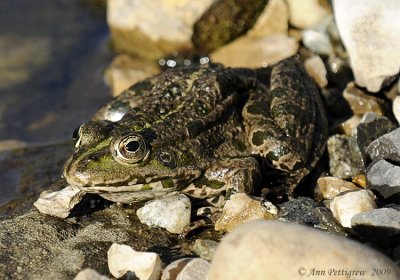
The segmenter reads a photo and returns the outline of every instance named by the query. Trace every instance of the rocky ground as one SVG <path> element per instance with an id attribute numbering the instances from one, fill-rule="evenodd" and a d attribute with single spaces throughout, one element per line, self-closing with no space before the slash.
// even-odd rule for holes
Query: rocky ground
<path id="1" fill-rule="evenodd" d="M 115 96 L 131 84 L 168 68 L 195 63 L 219 62 L 231 67 L 262 67 L 297 53 L 320 88 L 328 114 L 330 135 L 326 153 L 314 171 L 297 190 L 297 197 L 289 201 L 262 201 L 258 198 L 243 194 L 234 195 L 225 206 L 222 217 L 212 226 L 195 231 L 184 237 L 179 235 L 191 221 L 191 202 L 183 195 L 151 202 L 144 205 L 116 205 L 95 195 L 87 195 L 76 205 L 61 205 L 69 210 L 64 218 L 41 214 L 33 205 L 43 191 L 47 191 L 38 201 L 44 205 L 67 185 L 60 177 L 63 163 L 73 149 L 71 142 L 55 143 L 68 137 L 74 128 L 72 124 L 86 120 L 107 97 L 101 81 L 102 66 L 112 53 L 101 44 L 101 35 L 96 35 L 94 52 L 79 48 L 66 34 L 57 51 L 49 51 L 55 41 L 44 40 L 43 36 L 27 41 L 22 31 L 17 29 L 10 42 L 10 34 L 0 35 L 0 51 L 8 55 L 0 69 L 0 84 L 2 103 L 0 107 L 0 179 L 0 278 L 9 279 L 136 279 L 232 279 L 363 279 L 400 279 L 400 85 L 398 77 L 400 63 L 398 14 L 400 5 L 396 0 L 374 1 L 353 1 L 351 5 L 344 1 L 291 0 L 247 1 L 205 1 L 120 1 L 108 1 L 107 18 L 113 49 L 118 53 L 103 75 Z M 75 45 L 75 53 L 83 52 L 82 62 L 69 64 L 73 59 L 61 56 L 61 62 L 49 63 L 56 54 L 65 52 Z M 37 110 L 27 110 L 30 104 L 37 105 L 43 102 L 36 93 L 49 88 L 41 94 L 55 93 L 54 98 L 62 98 L 56 103 L 46 102 Z M 66 63 L 70 68 L 68 79 L 61 84 L 54 83 L 63 72 L 53 71 Z M 95 24 L 82 23 L 78 38 L 86 38 Z M 104 1 L 81 1 L 96 11 L 105 7 Z M 20 93 L 28 88 L 33 88 L 30 97 Z M 73 92 L 80 92 L 82 99 L 78 102 Z M 4 8 L 12 11 L 12 6 L 6 1 Z M 71 13 L 70 21 L 80 23 Z M 48 7 L 49 3 L 42 1 L 43 7 Z M 15 123 L 5 122 L 15 117 Z M 89 112 L 82 113 L 86 105 Z M 15 113 L 9 109 L 14 104 Z M 98 105 L 86 103 L 92 100 Z"/>

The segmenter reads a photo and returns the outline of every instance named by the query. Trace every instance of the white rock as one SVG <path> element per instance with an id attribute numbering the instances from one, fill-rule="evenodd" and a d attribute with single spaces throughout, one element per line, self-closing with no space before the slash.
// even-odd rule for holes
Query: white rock
<path id="1" fill-rule="evenodd" d="M 375 195 L 369 190 L 360 190 L 358 191 L 350 192 L 336 197 L 331 201 L 329 207 L 332 212 L 334 217 L 338 220 L 343 227 L 351 228 L 351 220 L 354 215 L 358 213 L 369 211 L 373 209 L 377 208 L 375 201 Z"/>
<path id="2" fill-rule="evenodd" d="M 34 204 L 34 205 L 41 213 L 62 218 L 67 218 L 74 206 L 81 201 L 82 197 L 85 193 L 75 186 L 70 185 L 59 191 L 45 191 L 41 193 L 38 199 Z"/>
<path id="3" fill-rule="evenodd" d="M 206 260 L 199 258 L 184 258 L 186 259 L 181 259 L 173 262 L 168 265 L 164 270 L 161 280 L 202 280 L 206 279 L 210 265 Z"/>
<path id="4" fill-rule="evenodd" d="M 218 231 L 223 231 L 227 232 L 231 231 L 236 227 L 241 224 L 252 220 L 259 219 L 272 219 L 275 217 L 270 213 L 268 212 L 266 208 L 262 206 L 260 201 L 250 197 L 244 193 L 238 193 L 231 196 L 224 206 L 221 216 L 215 223 L 215 229 Z"/>
<path id="5" fill-rule="evenodd" d="M 110 272 L 114 277 L 119 278 L 126 274 L 128 271 L 132 271 L 140 280 L 158 280 L 161 274 L 162 265 L 161 261 L 159 257 L 156 253 L 148 252 L 139 252 L 134 250 L 129 246 L 116 244 L 114 243 L 108 251 L 108 265 Z"/>
<path id="6" fill-rule="evenodd" d="M 92 269 L 88 268 L 81 270 L 75 277 L 74 280 L 109 280 L 109 278 L 105 276 L 100 274 L 96 271 Z"/>
<path id="7" fill-rule="evenodd" d="M 213 2 L 215 0 L 204 0 L 200 1 L 182 0 L 107 0 L 107 21 L 109 25 L 115 48 L 119 51 L 139 54 L 142 56 L 156 58 L 173 51 L 191 47 L 192 27 L 194 23 Z"/>
<path id="8" fill-rule="evenodd" d="M 306 30 L 302 31 L 302 40 L 305 46 L 311 50 L 318 54 L 329 55 L 333 54 L 333 47 L 330 41 L 330 39 L 327 33 L 318 31 L 316 30 Z"/>
<path id="9" fill-rule="evenodd" d="M 393 102 L 393 113 L 398 123 L 400 124 L 400 96 L 396 96 Z"/>
<path id="10" fill-rule="evenodd" d="M 191 203 L 189 198 L 182 194 L 176 195 L 167 197 L 163 199 L 159 199 L 151 201 L 147 203 L 142 207 L 137 210 L 137 215 L 141 222 L 149 226 L 154 227 L 159 227 L 164 228 L 170 232 L 179 234 L 183 232 L 184 228 L 190 224 L 191 207 Z"/>
<path id="11" fill-rule="evenodd" d="M 371 275 L 377 267 L 389 269 L 390 274 L 381 279 L 391 280 L 400 279 L 400 270 L 396 264 L 380 253 L 364 245 L 337 235 L 329 234 L 311 227 L 296 224 L 273 221 L 255 221 L 240 226 L 236 230 L 224 237 L 216 252 L 209 271 L 208 280 L 259 280 L 272 279 L 276 280 L 297 279 L 379 279 Z M 348 273 L 363 273 L 363 276 L 354 274 L 348 277 Z M 318 271 L 322 271 L 323 275 L 318 275 Z"/>
<path id="12" fill-rule="evenodd" d="M 325 1 L 317 0 L 286 0 L 289 6 L 290 16 L 290 23 L 294 26 L 301 29 L 311 27 L 317 24 L 325 18 L 330 14 L 329 4 Z"/>
<path id="13" fill-rule="evenodd" d="M 350 182 L 344 180 L 340 178 L 332 177 L 322 177 L 318 179 L 317 184 L 323 196 L 323 198 L 328 199 L 332 199 L 341 193 L 348 191 L 355 191 L 362 190 L 354 184 Z"/>
<path id="14" fill-rule="evenodd" d="M 372 92 L 377 92 L 381 87 L 383 81 L 388 77 L 395 75 L 399 72 L 400 64 L 400 54 L 398 50 L 400 49 L 400 21 L 397 19 L 400 12 L 400 1 L 396 0 L 356 0 L 352 1 L 350 6 L 348 0 L 334 0 L 334 10 L 336 22 L 343 42 L 349 54 L 352 67 L 356 82 L 361 86 L 365 87 Z"/>
<path id="15" fill-rule="evenodd" d="M 316 55 L 307 59 L 304 63 L 305 68 L 307 72 L 314 80 L 318 85 L 321 88 L 325 88 L 328 84 L 327 75 L 327 71 L 325 65 L 322 60 L 318 55 Z"/>
<path id="16" fill-rule="evenodd" d="M 220 48 L 211 54 L 210 57 L 213 62 L 220 63 L 230 67 L 248 67 L 252 68 L 263 67 L 277 62 L 293 55 L 297 52 L 299 46 L 298 42 L 295 38 L 287 36 L 283 34 L 276 34 L 258 38 L 244 36 Z"/>

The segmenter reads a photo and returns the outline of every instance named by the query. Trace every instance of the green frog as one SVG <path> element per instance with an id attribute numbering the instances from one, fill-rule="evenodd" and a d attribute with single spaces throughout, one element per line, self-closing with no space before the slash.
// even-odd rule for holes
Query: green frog
<path id="1" fill-rule="evenodd" d="M 194 199 L 206 199 L 239 192 L 253 193 L 254 189 L 259 187 L 270 170 L 278 170 L 286 179 L 276 188 L 291 196 L 295 187 L 315 164 L 323 152 L 327 136 L 327 121 L 317 86 L 307 74 L 298 58 L 291 57 L 269 67 L 256 70 L 241 68 L 226 68 L 221 65 L 207 65 L 170 69 L 158 75 L 135 84 L 100 110 L 92 120 L 82 125 L 75 133 L 75 151 L 64 166 L 64 176 L 69 184 L 77 186 L 84 192 L 97 193 L 110 201 L 131 203 L 164 197 L 171 194 L 183 193 Z"/>

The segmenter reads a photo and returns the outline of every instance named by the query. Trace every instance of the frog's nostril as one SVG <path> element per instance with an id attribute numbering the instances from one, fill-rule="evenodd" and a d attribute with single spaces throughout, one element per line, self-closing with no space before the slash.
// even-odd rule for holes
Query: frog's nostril
<path id="1" fill-rule="evenodd" d="M 99 157 L 95 154 L 91 155 L 89 155 L 87 159 L 88 163 L 90 161 L 98 161 L 99 159 Z"/>

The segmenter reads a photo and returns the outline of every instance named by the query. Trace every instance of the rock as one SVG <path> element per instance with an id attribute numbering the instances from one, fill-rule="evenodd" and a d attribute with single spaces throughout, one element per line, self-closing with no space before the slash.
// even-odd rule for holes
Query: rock
<path id="1" fill-rule="evenodd" d="M 357 191 L 354 191 L 342 194 L 332 199 L 329 206 L 332 212 L 334 217 L 338 220 L 343 227 L 351 228 L 351 220 L 354 215 L 358 213 L 365 212 L 376 208 L 375 197 L 373 193 L 369 190 L 361 190 Z"/>
<path id="2" fill-rule="evenodd" d="M 299 46 L 297 40 L 284 34 L 278 34 L 272 35 L 266 37 L 256 38 L 244 36 L 220 48 L 211 54 L 210 57 L 213 62 L 221 63 L 229 67 L 248 67 L 252 68 L 263 67 L 277 62 L 293 55 L 297 52 Z"/>
<path id="3" fill-rule="evenodd" d="M 324 199 L 332 199 L 341 193 L 349 191 L 356 191 L 361 189 L 354 184 L 350 182 L 343 180 L 339 178 L 331 177 L 322 177 L 318 179 L 317 184 L 322 194 Z"/>
<path id="4" fill-rule="evenodd" d="M 209 8 L 193 26 L 193 32 L 192 41 L 197 52 L 207 54 L 245 34 L 254 24 L 264 9 L 268 1 L 266 0 L 242 0 L 238 1 L 232 0 L 220 0 L 215 2 Z"/>
<path id="5" fill-rule="evenodd" d="M 360 0 L 352 2 L 350 7 L 347 0 L 336 0 L 334 3 L 334 9 L 335 19 L 344 45 L 349 54 L 355 77 L 357 84 L 363 87 L 366 87 L 368 91 L 375 92 L 379 91 L 385 79 L 395 75 L 399 72 L 400 64 L 400 56 L 397 51 L 400 47 L 400 41 L 397 36 L 400 32 L 400 25 L 397 19 L 397 15 L 400 8 L 400 2 L 396 0 L 372 0 L 364 1 Z"/>
<path id="6" fill-rule="evenodd" d="M 334 50 L 329 37 L 325 32 L 320 31 L 311 29 L 307 29 L 307 30 L 302 31 L 302 41 L 305 46 L 309 49 L 318 54 L 323 55 L 332 55 L 334 52 Z"/>
<path id="7" fill-rule="evenodd" d="M 248 31 L 246 35 L 250 37 L 256 38 L 260 38 L 265 37 L 272 34 L 287 34 L 288 30 L 289 11 L 286 2 L 282 0 L 269 0 L 263 11 L 257 20 L 252 28 Z"/>
<path id="8" fill-rule="evenodd" d="M 393 113 L 398 123 L 400 124 L 400 96 L 396 96 L 394 100 L 393 101 L 392 107 Z"/>
<path id="9" fill-rule="evenodd" d="M 328 231 L 333 233 L 344 234 L 343 230 L 337 223 L 331 212 L 323 205 L 321 205 L 314 201 L 313 199 L 305 197 L 298 197 L 280 205 L 279 220 L 287 222 L 302 224 Z"/>
<path id="10" fill-rule="evenodd" d="M 395 129 L 396 127 L 390 120 L 385 117 L 376 115 L 375 113 L 366 113 L 362 118 L 359 124 L 353 131 L 352 137 L 350 138 L 349 143 L 352 160 L 356 163 L 356 165 L 363 169 L 362 167 L 366 166 L 368 161 L 366 149 L 372 141 L 385 134 Z"/>
<path id="11" fill-rule="evenodd" d="M 193 246 L 193 251 L 201 258 L 210 261 L 212 260 L 213 256 L 218 245 L 218 242 L 214 241 L 215 240 L 203 239 L 196 239 Z"/>
<path id="12" fill-rule="evenodd" d="M 206 260 L 199 258 L 186 258 L 184 259 L 180 259 L 169 264 L 164 270 L 161 280 L 202 280 L 207 278 L 207 276 L 210 264 Z"/>
<path id="13" fill-rule="evenodd" d="M 347 86 L 343 93 L 343 96 L 348 103 L 352 111 L 356 115 L 363 115 L 368 112 L 372 112 L 380 116 L 383 116 L 385 112 L 385 102 L 381 99 L 377 97 L 370 95 L 366 94 L 362 89 L 356 87 L 356 85 L 351 81 Z"/>
<path id="14" fill-rule="evenodd" d="M 329 4 L 326 0 L 321 1 L 315 0 L 288 0 L 289 9 L 290 13 L 290 24 L 300 29 L 311 27 L 317 24 L 331 14 Z"/>
<path id="15" fill-rule="evenodd" d="M 192 27 L 195 22 L 213 2 L 213 0 L 197 1 L 184 0 L 178 1 L 137 0 L 139 1 L 122 0 L 108 1 L 107 10 L 107 22 L 109 26 L 114 47 L 119 52 L 126 52 L 132 54 L 138 54 L 143 57 L 158 58 L 173 51 L 191 48 L 191 37 L 193 33 Z"/>
<path id="16" fill-rule="evenodd" d="M 362 168 L 354 162 L 352 157 L 350 155 L 349 137 L 341 135 L 333 135 L 328 139 L 327 144 L 329 156 L 330 173 L 335 177 L 346 179 L 352 178 L 361 172 Z"/>
<path id="17" fill-rule="evenodd" d="M 386 159 L 398 162 L 400 163 L 400 127 L 388 133 L 383 135 L 370 143 L 366 150 L 369 155 L 373 160 L 382 159 Z"/>
<path id="18" fill-rule="evenodd" d="M 107 69 L 105 73 L 105 78 L 108 84 L 112 89 L 113 96 L 117 96 L 134 84 L 158 73 L 159 73 L 159 69 L 156 63 L 152 61 L 139 58 L 134 58 L 130 56 L 125 54 L 121 54 L 115 58 Z"/>
<path id="19" fill-rule="evenodd" d="M 366 212 L 364 212 L 354 215 L 351 221 L 351 225 L 352 229 L 356 231 L 359 235 L 371 241 L 379 244 L 385 246 L 392 246 L 400 243 L 400 211 L 394 209 L 388 208 L 379 208 L 381 209 L 376 209 Z"/>
<path id="20" fill-rule="evenodd" d="M 351 136 L 353 131 L 355 127 L 357 127 L 361 120 L 361 116 L 355 115 L 354 115 L 343 122 L 339 124 L 338 128 L 339 132 L 340 132 L 347 136 Z"/>
<path id="21" fill-rule="evenodd" d="M 317 55 L 316 55 L 307 59 L 304 63 L 305 68 L 307 72 L 314 80 L 318 85 L 321 88 L 325 88 L 328 84 L 327 76 L 327 71 L 323 62 L 321 58 Z"/>
<path id="22" fill-rule="evenodd" d="M 71 211 L 76 204 L 80 202 L 85 192 L 81 191 L 77 186 L 70 185 L 59 191 L 46 191 L 42 192 L 40 196 L 36 202 L 34 202 L 34 205 L 41 213 L 57 217 L 64 218 L 68 217 Z"/>
<path id="23" fill-rule="evenodd" d="M 397 197 L 397 201 L 400 205 L 400 166 L 393 165 L 393 164 L 387 161 L 382 159 L 372 163 L 367 169 L 366 176 L 367 176 L 368 186 L 370 189 L 378 191 L 381 196 L 385 199 L 387 199 L 393 196 L 393 199 Z"/>
<path id="24" fill-rule="evenodd" d="M 367 187 L 367 183 L 366 176 L 364 174 L 360 174 L 352 178 L 352 182 L 359 186 L 363 188 L 366 188 Z"/>
<path id="25" fill-rule="evenodd" d="M 221 216 L 215 223 L 215 230 L 220 231 L 229 232 L 239 225 L 248 221 L 258 219 L 273 219 L 273 215 L 271 214 L 262 206 L 260 201 L 250 197 L 244 193 L 238 193 L 231 196 L 229 200 L 225 204 Z"/>
<path id="26" fill-rule="evenodd" d="M 167 197 L 163 199 L 154 200 L 147 203 L 142 207 L 137 210 L 137 215 L 141 222 L 151 227 L 159 227 L 164 228 L 170 232 L 179 234 L 183 232 L 184 228 L 190 224 L 191 207 L 191 203 L 189 198 L 182 194 Z"/>
<path id="27" fill-rule="evenodd" d="M 160 278 L 161 272 L 161 261 L 159 257 L 156 253 L 146 252 L 138 252 L 134 250 L 129 246 L 116 244 L 114 243 L 110 248 L 107 253 L 108 257 L 108 264 L 110 272 L 115 278 L 120 278 L 130 271 L 134 273 L 137 278 L 141 280 L 156 280 Z"/>
<path id="28" fill-rule="evenodd" d="M 355 279 L 376 279 L 371 275 L 377 267 L 389 269 L 390 275 L 385 275 L 385 279 L 392 280 L 399 279 L 400 271 L 397 265 L 385 256 L 374 250 L 357 242 L 335 235 L 327 234 L 319 230 L 299 225 L 274 221 L 254 221 L 240 226 L 236 230 L 224 237 L 212 261 L 208 276 L 208 280 L 240 280 L 259 280 L 270 279 L 279 280 L 308 278 L 313 279 L 348 279 L 348 275 Z"/>
<path id="29" fill-rule="evenodd" d="M 109 278 L 105 276 L 100 274 L 95 270 L 88 268 L 86 268 L 78 273 L 75 277 L 74 280 L 109 280 Z"/>

